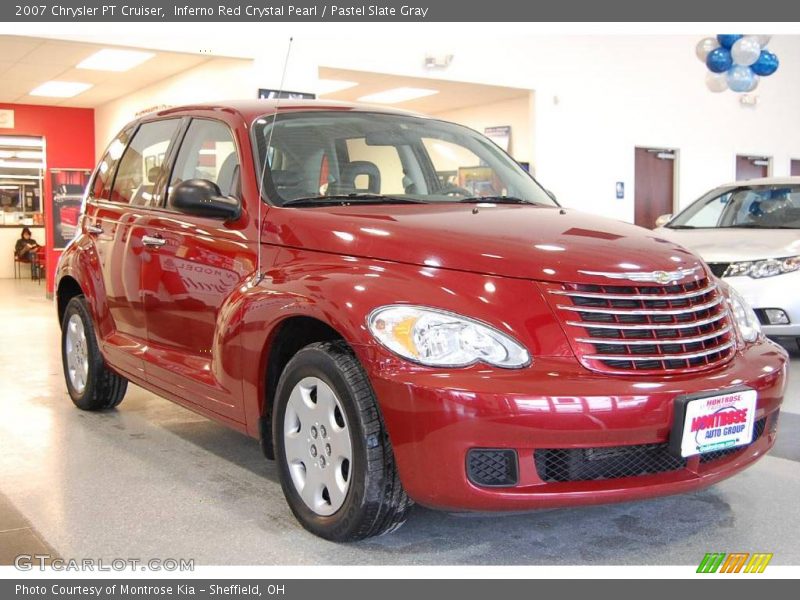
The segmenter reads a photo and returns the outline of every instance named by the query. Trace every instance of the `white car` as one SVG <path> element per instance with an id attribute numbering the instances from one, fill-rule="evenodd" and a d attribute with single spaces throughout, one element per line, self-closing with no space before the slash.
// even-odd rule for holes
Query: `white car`
<path id="1" fill-rule="evenodd" d="M 772 337 L 795 337 L 800 347 L 800 177 L 754 179 L 727 184 L 711 190 L 675 216 L 665 215 L 659 218 L 656 229 L 661 235 L 698 253 L 708 264 L 715 275 L 721 277 L 743 295 L 755 310 L 765 334 Z"/>

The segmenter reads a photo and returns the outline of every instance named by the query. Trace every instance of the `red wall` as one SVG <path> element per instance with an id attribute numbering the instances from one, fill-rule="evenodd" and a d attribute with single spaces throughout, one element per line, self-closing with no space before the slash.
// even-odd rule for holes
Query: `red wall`
<path id="1" fill-rule="evenodd" d="M 47 291 L 48 295 L 53 294 L 53 275 L 61 251 L 53 251 L 53 219 L 51 201 L 52 194 L 49 169 L 93 169 L 95 165 L 94 150 L 94 109 L 89 109 L 0 103 L 0 109 L 14 109 L 15 128 L 11 129 L 0 129 L 0 135 L 31 135 L 44 137 L 46 144 L 46 163 L 48 170 L 44 176 L 42 201 L 44 209 L 47 255 L 46 261 Z"/>

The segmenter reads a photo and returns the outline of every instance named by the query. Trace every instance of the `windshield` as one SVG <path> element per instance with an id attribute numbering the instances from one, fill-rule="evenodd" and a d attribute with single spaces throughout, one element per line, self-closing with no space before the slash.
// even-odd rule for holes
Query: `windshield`
<path id="1" fill-rule="evenodd" d="M 794 229 L 800 228 L 800 185 L 766 185 L 761 186 L 729 188 L 723 191 L 715 190 L 695 202 L 671 221 L 666 227 L 671 228 L 737 228 Z"/>
<path id="2" fill-rule="evenodd" d="M 485 137 L 465 127 L 441 121 L 410 116 L 362 112 L 318 111 L 280 114 L 273 128 L 273 116 L 256 119 L 253 129 L 254 144 L 258 152 L 260 173 L 266 154 L 267 166 L 264 181 L 264 196 L 276 205 L 309 205 L 330 203 L 334 201 L 407 202 L 528 202 L 552 207 L 557 205 L 543 189 L 512 159 Z"/>

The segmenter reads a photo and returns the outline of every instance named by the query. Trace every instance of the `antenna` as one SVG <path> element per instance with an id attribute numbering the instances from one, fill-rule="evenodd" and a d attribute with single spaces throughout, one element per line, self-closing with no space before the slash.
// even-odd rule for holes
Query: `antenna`
<path id="1" fill-rule="evenodd" d="M 262 257 L 261 241 L 263 228 L 262 223 L 263 188 L 266 169 L 269 161 L 269 155 L 273 136 L 278 115 L 278 111 L 283 90 L 286 72 L 292 45 L 293 37 L 290 37 L 287 48 L 283 69 L 278 92 L 276 99 L 271 127 L 268 139 L 258 184 L 258 199 L 257 224 L 258 228 L 257 243 L 257 266 L 256 283 L 263 279 L 261 255 Z"/>

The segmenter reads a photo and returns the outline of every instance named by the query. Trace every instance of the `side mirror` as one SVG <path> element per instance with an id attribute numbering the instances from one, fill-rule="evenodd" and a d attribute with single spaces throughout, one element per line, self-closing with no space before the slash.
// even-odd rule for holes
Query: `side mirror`
<path id="1" fill-rule="evenodd" d="M 172 190 L 170 203 L 174 208 L 191 215 L 219 218 L 229 221 L 237 219 L 241 214 L 241 204 L 239 200 L 223 196 L 219 187 L 213 182 L 202 179 L 190 179 L 180 183 Z"/>
<path id="2" fill-rule="evenodd" d="M 664 214 L 658 217 L 657 218 L 655 222 L 655 227 L 661 227 L 665 225 L 671 220 L 673 215 L 671 213 L 669 214 Z"/>

